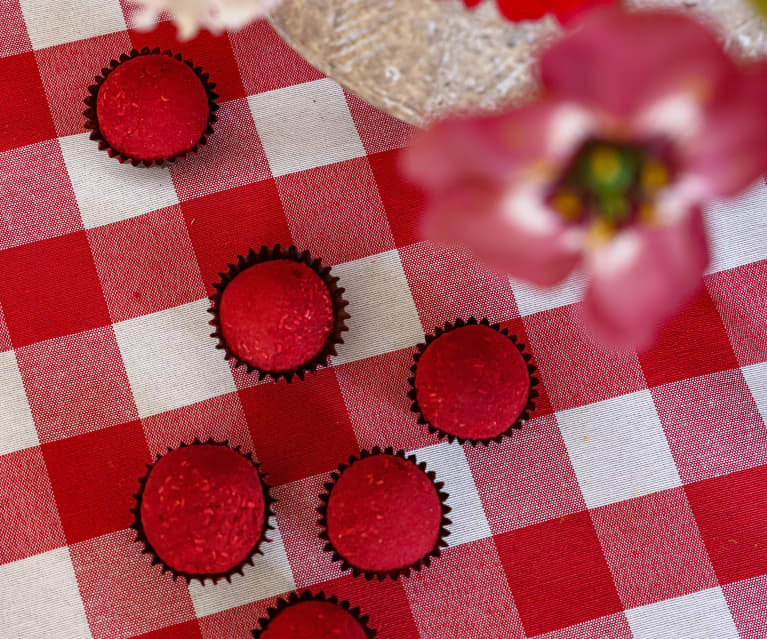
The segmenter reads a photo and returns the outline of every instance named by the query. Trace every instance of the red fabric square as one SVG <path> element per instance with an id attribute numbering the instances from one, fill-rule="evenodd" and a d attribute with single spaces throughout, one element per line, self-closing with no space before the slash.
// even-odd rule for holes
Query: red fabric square
<path id="1" fill-rule="evenodd" d="M 0 299 L 13 343 L 17 348 L 36 342 L 109 324 L 109 316 L 85 233 L 79 232 L 14 248 L 0 252 Z"/>
<path id="2" fill-rule="evenodd" d="M 430 434 L 425 426 L 417 424 L 417 416 L 409 410 L 412 403 L 407 394 L 411 387 L 406 380 L 413 375 L 410 370 L 413 364 L 413 347 L 362 359 L 335 367 L 336 374 L 359 445 L 363 448 L 371 448 L 377 445 L 383 447 L 391 446 L 407 450 L 411 450 L 437 443 L 437 435 Z"/>
<path id="3" fill-rule="evenodd" d="M 206 297 L 206 293 L 180 206 L 172 206 L 151 213 L 91 229 L 87 232 L 95 262 L 112 320 L 116 322 L 182 305 Z"/>
<path id="4" fill-rule="evenodd" d="M 143 427 L 149 449 L 153 453 L 165 453 L 168 448 L 177 448 L 181 442 L 191 443 L 195 438 L 206 440 L 211 437 L 219 441 L 227 440 L 232 446 L 240 446 L 246 452 L 251 452 L 253 447 L 245 416 L 237 394 L 229 393 L 163 413 L 158 414 L 142 419 Z"/>
<path id="5" fill-rule="evenodd" d="M 458 637 L 466 637 L 488 639 L 524 639 L 522 624 L 492 539 L 484 539 L 444 550 L 441 558 L 429 568 L 402 582 L 409 598 L 411 611 L 422 637 L 433 639 L 454 639 Z"/>
<path id="6" fill-rule="evenodd" d="M 332 264 L 350 261 L 396 248 L 370 166 L 364 157 L 344 161 L 278 177 L 276 182 L 295 244 L 301 249 L 307 248 L 326 262 Z"/>
<path id="7" fill-rule="evenodd" d="M 3 480 L 0 492 L 0 564 L 8 563 L 64 546 L 66 542 L 44 459 L 39 446 L 0 456 L 0 476 Z"/>
<path id="8" fill-rule="evenodd" d="M 378 188 L 394 238 L 398 246 L 406 246 L 423 239 L 421 232 L 422 217 L 426 208 L 426 200 L 423 192 L 417 187 L 404 180 L 400 174 L 399 167 L 400 149 L 396 149 L 368 156 L 368 160 L 375 176 Z"/>
<path id="9" fill-rule="evenodd" d="M 627 609 L 685 595 L 719 585 L 683 489 L 679 488 L 665 491 L 591 510 L 591 517 L 623 604 Z"/>
<path id="10" fill-rule="evenodd" d="M 389 115 L 369 104 L 351 93 L 344 91 L 345 96 L 353 119 L 364 147 L 368 154 L 380 153 L 408 145 L 417 130 L 415 127 Z"/>
<path id="11" fill-rule="evenodd" d="M 767 464 L 767 430 L 742 373 L 738 368 L 672 383 L 651 389 L 656 408 L 682 481 L 688 483 L 711 478 Z"/>
<path id="12" fill-rule="evenodd" d="M 331 470 L 359 450 L 338 383 L 332 369 L 322 369 L 299 383 L 287 384 L 283 382 L 263 384 L 239 391 L 258 458 L 263 464 L 273 486 Z"/>
<path id="13" fill-rule="evenodd" d="M 397 149 L 371 155 L 368 157 L 388 219 L 397 246 L 402 247 L 419 241 L 423 239 L 420 228 L 425 207 L 425 195 L 418 187 L 404 180 L 400 173 L 398 164 L 400 156 L 400 150 Z"/>
<path id="14" fill-rule="evenodd" d="M 2 12 L 3 19 L 0 23 L 0 57 L 12 56 L 26 52 L 31 51 L 32 47 L 19 1 L 20 0 L 3 0 L 0 3 L 0 12 Z"/>
<path id="15" fill-rule="evenodd" d="M 46 443 L 139 419 L 137 411 L 113 329 L 109 326 L 38 343 L 16 350 L 18 364 L 24 383 L 30 407 L 41 443 Z"/>
<path id="16" fill-rule="evenodd" d="M 45 444 L 42 447 L 67 540 L 71 544 L 127 527 L 134 521 L 130 510 L 135 501 L 133 496 L 138 489 L 138 478 L 146 474 L 146 466 L 151 460 L 140 422 L 136 421 Z"/>
<path id="17" fill-rule="evenodd" d="M 767 573 L 767 465 L 756 468 L 713 479 L 687 485 L 685 490 L 721 585 Z"/>
<path id="18" fill-rule="evenodd" d="M 435 327 L 449 321 L 453 322 L 459 317 L 466 319 L 472 315 L 480 319 L 486 317 L 494 323 L 518 316 L 518 310 L 508 278 L 489 269 L 461 250 L 426 242 L 399 249 L 402 263 L 420 319 L 427 332 L 431 333 Z"/>
<path id="19" fill-rule="evenodd" d="M 194 620 L 142 634 L 134 638 L 136 639 L 203 639 L 199 623 L 195 618 Z"/>
<path id="20" fill-rule="evenodd" d="M 259 619 L 267 617 L 268 608 L 275 606 L 277 597 L 271 598 L 232 608 L 204 616 L 198 619 L 203 639 L 253 639 L 252 631 L 258 624 Z"/>
<path id="21" fill-rule="evenodd" d="M 229 34 L 232 49 L 239 65 L 242 82 L 248 95 L 250 95 L 319 79 L 326 77 L 302 58 L 283 40 L 265 20 L 258 20 L 241 30 Z"/>
<path id="22" fill-rule="evenodd" d="M 494 537 L 527 635 L 532 636 L 621 611 L 622 607 L 588 512 L 582 512 Z"/>
<path id="23" fill-rule="evenodd" d="M 684 309 L 665 325 L 652 349 L 639 355 L 642 367 L 649 387 L 737 367 L 737 362 L 721 319 L 711 298 L 703 289 Z"/>
<path id="24" fill-rule="evenodd" d="M 182 207 L 188 231 L 192 241 L 208 295 L 214 292 L 213 283 L 219 280 L 218 274 L 227 269 L 227 264 L 236 262 L 238 254 L 244 255 L 252 248 L 257 250 L 263 245 L 280 244 L 286 246 L 293 243 L 274 182 L 271 178 L 251 184 L 183 202 Z"/>
<path id="25" fill-rule="evenodd" d="M 129 36 L 125 31 L 121 31 L 58 45 L 38 50 L 35 54 L 56 130 L 57 136 L 65 136 L 84 132 L 85 117 L 83 113 L 86 108 L 83 102 L 89 94 L 86 88 L 94 83 L 94 77 L 100 73 L 100 69 L 107 66 L 110 60 L 118 58 L 120 54 L 129 52 L 132 48 Z"/>
<path id="26" fill-rule="evenodd" d="M 34 54 L 29 52 L 0 59 L 0 95 L 3 95 L 3 112 L 0 124 L 0 151 L 30 144 L 56 137 L 56 134 Z"/>
<path id="27" fill-rule="evenodd" d="M 712 274 L 706 278 L 706 284 L 710 295 L 720 315 L 734 352 L 741 366 L 767 361 L 767 259 L 730 270 Z"/>
<path id="28" fill-rule="evenodd" d="M 762 576 L 729 584 L 722 587 L 723 592 L 741 639 L 764 639 L 767 635 L 767 614 L 765 614 L 765 607 L 767 603 L 767 574 Z"/>
<path id="29" fill-rule="evenodd" d="M 215 90 L 219 95 L 219 101 L 223 102 L 244 97 L 245 93 L 240 77 L 240 73 L 226 33 L 216 36 L 205 30 L 199 32 L 197 36 L 188 41 L 182 42 L 178 41 L 176 26 L 170 22 L 161 22 L 148 32 L 129 30 L 130 38 L 134 47 L 140 49 L 144 47 L 170 49 L 174 53 L 181 53 L 185 60 L 191 60 L 195 67 L 200 66 L 210 75 L 210 81 L 216 85 Z"/>
<path id="30" fill-rule="evenodd" d="M 539 374 L 555 410 L 562 410 L 600 401 L 647 388 L 636 351 L 617 351 L 601 344 L 592 338 L 584 324 L 581 302 L 525 316 L 523 321 L 530 339 L 530 345 L 539 366 Z"/>
<path id="31" fill-rule="evenodd" d="M 130 637 L 168 626 L 189 621 L 194 618 L 194 609 L 186 582 L 182 580 L 174 582 L 170 574 L 160 575 L 160 567 L 151 565 L 149 557 L 141 553 L 141 546 L 134 542 L 135 534 L 133 530 L 121 530 L 114 533 L 72 545 L 69 549 L 89 625 L 94 639 L 115 639 L 119 637 Z M 159 634 L 162 639 L 179 636 Z"/>
<path id="32" fill-rule="evenodd" d="M 78 207 L 58 141 L 51 140 L 9 151 L 0 154 L 0 250 L 81 230 L 83 226 Z"/>
<path id="33" fill-rule="evenodd" d="M 217 113 L 220 120 L 214 125 L 215 132 L 197 155 L 187 157 L 183 162 L 170 165 L 170 171 L 179 199 L 183 201 L 271 178 L 271 172 L 246 99 L 240 99 L 223 104 Z"/>
<path id="34" fill-rule="evenodd" d="M 624 613 L 617 613 L 588 621 L 537 636 L 536 639 L 635 639 Z"/>
<path id="35" fill-rule="evenodd" d="M 311 590 L 315 592 L 321 589 L 328 594 L 334 594 L 343 600 L 348 600 L 354 606 L 359 606 L 364 613 L 370 617 L 369 626 L 378 630 L 378 639 L 421 639 L 414 621 L 403 585 L 402 580 L 394 581 L 388 580 L 381 582 L 377 580 L 368 581 L 346 575 L 338 579 L 314 586 Z"/>
<path id="36" fill-rule="evenodd" d="M 587 509 L 554 416 L 549 415 L 532 420 L 511 438 L 485 449 L 465 447 L 466 456 L 492 532 L 498 534 L 566 516 Z"/>
<path id="37" fill-rule="evenodd" d="M 322 473 L 311 477 L 279 486 L 273 490 L 276 501 L 274 508 L 279 523 L 280 533 L 297 589 L 340 577 L 342 573 L 339 563 L 333 562 L 329 554 L 323 551 L 325 542 L 319 538 L 318 514 L 316 510 L 320 502 L 318 496 L 324 492 L 324 483 L 330 481 L 330 473 Z"/>

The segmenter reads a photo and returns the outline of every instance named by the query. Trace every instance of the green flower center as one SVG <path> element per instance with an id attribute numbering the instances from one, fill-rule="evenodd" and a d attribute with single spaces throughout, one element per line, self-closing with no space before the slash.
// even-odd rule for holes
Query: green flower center
<path id="1" fill-rule="evenodd" d="M 654 217 L 654 205 L 658 192 L 669 184 L 673 178 L 672 164 L 668 148 L 661 144 L 640 145 L 595 139 L 591 139 L 584 143 L 577 152 L 559 180 L 552 186 L 547 202 L 559 215 L 570 223 L 587 225 L 595 231 L 610 235 L 619 229 L 637 221 L 651 221 Z"/>

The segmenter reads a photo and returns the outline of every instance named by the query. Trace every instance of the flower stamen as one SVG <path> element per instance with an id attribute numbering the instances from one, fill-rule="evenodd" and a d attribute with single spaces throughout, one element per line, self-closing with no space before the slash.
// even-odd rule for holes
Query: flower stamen
<path id="1" fill-rule="evenodd" d="M 673 177 L 669 155 L 664 145 L 652 144 L 645 145 L 594 139 L 585 142 L 575 154 L 572 161 L 551 190 L 547 201 L 550 207 L 564 220 L 570 224 L 584 224 L 591 242 L 601 243 L 608 240 L 619 230 L 632 223 L 652 224 L 656 219 L 655 201 L 660 191 L 671 183 Z"/>

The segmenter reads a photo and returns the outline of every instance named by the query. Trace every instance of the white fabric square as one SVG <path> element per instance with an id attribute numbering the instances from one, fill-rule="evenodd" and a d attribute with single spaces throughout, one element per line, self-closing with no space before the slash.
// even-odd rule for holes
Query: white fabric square
<path id="1" fill-rule="evenodd" d="M 88 133 L 59 138 L 65 162 L 81 214 L 83 225 L 87 229 L 126 219 L 179 203 L 168 168 L 155 167 L 149 168 L 139 168 L 120 163 L 105 152 L 98 150 L 97 144 L 88 138 Z"/>
<path id="2" fill-rule="evenodd" d="M 332 274 L 340 278 L 340 285 L 346 289 L 344 296 L 349 302 L 348 311 L 352 318 L 346 321 L 349 331 L 342 334 L 345 343 L 337 347 L 338 355 L 332 359 L 335 364 L 345 363 L 413 346 L 423 340 L 424 333 L 397 250 L 393 250 L 357 260 L 337 265 L 332 268 Z"/>
<path id="3" fill-rule="evenodd" d="M 119 0 L 54 0 L 20 0 L 20 4 L 25 20 L 33 48 L 38 49 L 125 30 L 126 25 Z"/>
<path id="4" fill-rule="evenodd" d="M 556 417 L 587 506 L 593 508 L 671 488 L 681 486 L 680 478 L 649 390 L 642 390 L 637 392 L 557 413 Z"/>
<path id="5" fill-rule="evenodd" d="M 65 547 L 0 566 L 0 635 L 9 639 L 87 639 L 91 636 L 69 552 Z"/>
<path id="6" fill-rule="evenodd" d="M 224 580 L 215 585 L 208 582 L 204 587 L 195 581 L 189 587 L 196 615 L 200 617 L 218 612 L 292 591 L 296 588 L 291 569 L 279 530 L 269 531 L 268 537 L 273 540 L 260 546 L 265 554 L 254 557 L 254 566 L 245 566 L 243 575 L 234 575 L 230 583 Z"/>
<path id="7" fill-rule="evenodd" d="M 453 522 L 448 528 L 451 533 L 446 539 L 450 547 L 490 537 L 492 533 L 473 479 L 472 473 L 462 447 L 444 442 L 439 444 L 412 451 L 420 462 L 426 462 L 428 471 L 435 471 L 437 480 L 445 483 L 444 491 L 449 495 L 447 503 L 453 510 L 446 516 Z"/>
<path id="8" fill-rule="evenodd" d="M 543 311 L 549 310 L 574 303 L 581 300 L 586 287 L 586 281 L 582 273 L 575 271 L 565 280 L 555 287 L 547 289 L 537 287 L 528 283 L 512 279 L 510 281 L 516 302 L 521 316 L 524 316 Z"/>
<path id="9" fill-rule="evenodd" d="M 707 272 L 715 272 L 729 269 L 767 258 L 767 216 L 763 213 L 767 208 L 767 187 L 762 177 L 746 191 L 735 198 L 711 204 L 705 210 L 706 224 L 711 244 L 712 262 Z"/>
<path id="10" fill-rule="evenodd" d="M 716 587 L 680 597 L 624 611 L 635 639 L 738 639 L 739 635 L 728 608 L 727 603 L 720 588 Z"/>
<path id="11" fill-rule="evenodd" d="M 366 155 L 341 87 L 331 79 L 322 79 L 257 94 L 248 98 L 254 121 L 272 172 L 274 177 L 308 169 Z"/>
<path id="12" fill-rule="evenodd" d="M 209 301 L 205 299 L 156 313 L 131 319 L 114 325 L 114 329 L 138 411 L 142 418 L 195 403 L 236 390 L 230 367 L 221 351 L 216 349 L 216 339 L 209 337 L 212 330 L 208 323 L 211 316 L 207 312 Z"/>
<path id="13" fill-rule="evenodd" d="M 753 397 L 764 422 L 767 424 L 767 362 L 764 362 L 744 367 L 741 369 L 744 377 Z"/>
<path id="14" fill-rule="evenodd" d="M 0 354 L 0 410 L 0 455 L 6 454 L 39 444 L 37 433 L 14 352 L 9 351 Z"/>

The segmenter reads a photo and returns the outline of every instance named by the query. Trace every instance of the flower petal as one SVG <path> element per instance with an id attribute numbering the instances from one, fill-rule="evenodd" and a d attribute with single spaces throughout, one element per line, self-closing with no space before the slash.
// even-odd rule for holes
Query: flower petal
<path id="1" fill-rule="evenodd" d="M 554 44 L 541 58 L 541 76 L 545 87 L 555 95 L 580 102 L 619 117 L 629 117 L 642 106 L 656 100 L 667 93 L 676 93 L 684 89 L 703 99 L 713 96 L 734 71 L 734 63 L 728 58 L 712 32 L 697 22 L 685 16 L 668 12 L 629 12 L 623 9 L 607 8 L 590 12 L 584 16 L 579 27 Z"/>
<path id="2" fill-rule="evenodd" d="M 464 183 L 445 191 L 432 200 L 426 220 L 426 235 L 430 239 L 467 248 L 483 261 L 509 275 L 542 286 L 551 286 L 563 280 L 582 258 L 579 247 L 570 242 L 564 228 L 542 204 L 530 205 L 521 210 L 509 210 L 515 203 L 504 197 L 503 191 L 488 184 L 476 183 Z"/>
<path id="3" fill-rule="evenodd" d="M 545 100 L 502 113 L 464 118 L 449 118 L 436 123 L 416 137 L 409 148 L 403 153 L 402 168 L 405 175 L 425 188 L 437 190 L 448 187 L 457 180 L 484 179 L 504 183 L 511 181 L 521 172 L 529 170 L 531 165 L 547 159 L 549 140 L 546 133 L 553 116 L 561 110 L 561 103 Z"/>
<path id="4" fill-rule="evenodd" d="M 702 134 L 692 143 L 687 170 L 702 177 L 710 195 L 724 197 L 734 195 L 748 186 L 767 170 L 767 65 L 760 63 L 746 68 L 731 79 L 717 101 L 709 107 Z"/>
<path id="5" fill-rule="evenodd" d="M 648 347 L 662 323 L 672 316 L 702 285 L 702 275 L 709 261 L 708 249 L 701 211 L 696 209 L 676 225 L 635 230 L 633 258 L 616 265 L 604 262 L 604 255 L 596 255 L 589 262 L 591 282 L 584 298 L 585 311 L 591 326 L 602 338 L 615 344 Z"/>

